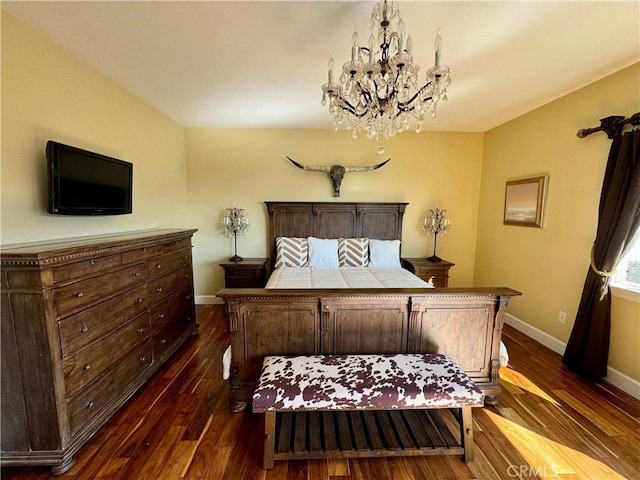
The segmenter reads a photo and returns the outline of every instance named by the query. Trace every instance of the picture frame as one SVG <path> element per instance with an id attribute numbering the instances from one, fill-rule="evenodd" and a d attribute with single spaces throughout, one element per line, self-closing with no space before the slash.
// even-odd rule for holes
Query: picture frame
<path id="1" fill-rule="evenodd" d="M 506 181 L 503 225 L 511 225 L 524 226 L 541 228 L 543 227 L 548 179 L 548 174 L 524 178 L 511 180 Z"/>

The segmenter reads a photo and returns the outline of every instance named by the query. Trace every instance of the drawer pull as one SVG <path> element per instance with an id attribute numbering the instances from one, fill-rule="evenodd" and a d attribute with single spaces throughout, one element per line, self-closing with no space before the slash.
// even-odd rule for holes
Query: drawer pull
<path id="1" fill-rule="evenodd" d="M 162 292 L 163 289 L 161 287 L 157 287 L 156 290 L 156 292 Z"/>
<path id="2" fill-rule="evenodd" d="M 158 318 L 162 319 L 166 316 L 165 315 L 164 313 L 160 313 L 158 316 Z"/>
<path id="3" fill-rule="evenodd" d="M 86 326 L 82 326 L 80 329 L 80 331 L 83 333 L 85 333 L 90 329 Z"/>
<path id="4" fill-rule="evenodd" d="M 86 371 L 91 369 L 91 365 L 89 364 L 87 364 L 83 367 L 85 371 Z"/>
<path id="5" fill-rule="evenodd" d="M 81 298 L 85 295 L 84 294 L 83 292 L 79 292 L 78 294 L 77 292 L 77 297 L 80 298 Z"/>
<path id="6" fill-rule="evenodd" d="M 95 259 L 91 259 L 90 261 L 90 265 L 93 266 L 95 266 L 97 262 Z"/>
<path id="7" fill-rule="evenodd" d="M 144 356 L 139 357 L 139 359 L 141 362 L 145 362 L 146 360 L 146 356 L 142 355 Z"/>
<path id="8" fill-rule="evenodd" d="M 138 333 L 140 333 L 140 334 L 144 332 L 144 328 L 141 327 L 137 329 Z"/>
<path id="9" fill-rule="evenodd" d="M 161 339 L 160 342 L 162 344 L 166 344 L 167 340 L 165 339 Z"/>
<path id="10" fill-rule="evenodd" d="M 159 269 L 161 268 L 161 264 L 156 264 L 156 267 L 154 268 Z"/>
<path id="11" fill-rule="evenodd" d="M 86 405 L 87 408 L 90 409 L 94 407 L 94 401 L 89 401 Z"/>
<path id="12" fill-rule="evenodd" d="M 133 273 L 133 276 L 140 276 L 140 272 L 136 271 L 137 272 Z"/>
<path id="13" fill-rule="evenodd" d="M 137 302 L 139 303 L 143 303 L 144 299 L 142 298 L 138 298 Z"/>

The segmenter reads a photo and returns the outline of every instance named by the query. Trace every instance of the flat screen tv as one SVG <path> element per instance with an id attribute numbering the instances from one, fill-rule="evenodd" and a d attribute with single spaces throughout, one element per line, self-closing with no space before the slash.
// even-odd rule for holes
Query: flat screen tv
<path id="1" fill-rule="evenodd" d="M 46 152 L 49 190 L 47 211 L 52 214 L 69 215 L 115 215 L 132 213 L 132 192 L 133 164 L 128 162 L 53 141 L 47 141 Z"/>

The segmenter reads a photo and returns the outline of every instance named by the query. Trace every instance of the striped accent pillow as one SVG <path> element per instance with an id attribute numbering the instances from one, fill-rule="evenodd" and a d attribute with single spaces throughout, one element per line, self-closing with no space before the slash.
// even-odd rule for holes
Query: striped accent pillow
<path id="1" fill-rule="evenodd" d="M 369 260 L 369 238 L 339 238 L 338 245 L 338 252 L 339 266 L 344 267 L 364 267 L 368 266 Z"/>
<path id="2" fill-rule="evenodd" d="M 275 268 L 286 267 L 305 267 L 308 263 L 308 242 L 307 238 L 286 237 L 276 237 L 276 257 Z"/>

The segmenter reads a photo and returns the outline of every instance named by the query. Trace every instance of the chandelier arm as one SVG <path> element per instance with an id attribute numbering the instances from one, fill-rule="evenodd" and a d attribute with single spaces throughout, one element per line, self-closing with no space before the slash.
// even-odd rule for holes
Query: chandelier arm
<path id="1" fill-rule="evenodd" d="M 347 111 L 353 115 L 360 118 L 366 116 L 369 110 L 368 108 L 362 113 L 358 113 L 354 106 L 348 101 L 346 100 L 342 97 L 336 97 L 340 100 L 340 104 L 339 106 L 342 110 L 346 110 Z"/>
<path id="2" fill-rule="evenodd" d="M 414 105 L 409 108 L 406 106 L 410 106 L 419 95 L 424 90 L 430 86 L 434 82 L 430 81 L 423 86 L 407 101 L 402 103 L 398 103 L 399 110 L 405 112 L 409 112 L 415 109 Z M 432 100 L 433 96 L 431 96 L 424 99 L 423 102 L 427 101 Z"/>
<path id="3" fill-rule="evenodd" d="M 361 92 L 364 97 L 365 97 L 367 105 L 369 105 L 372 100 L 372 96 L 370 91 L 369 90 L 365 88 L 361 88 Z"/>

